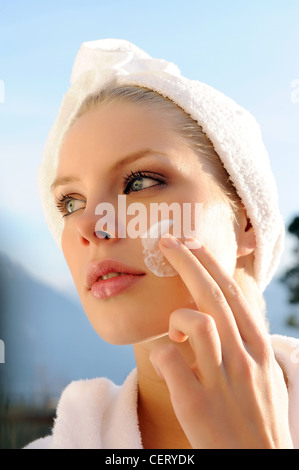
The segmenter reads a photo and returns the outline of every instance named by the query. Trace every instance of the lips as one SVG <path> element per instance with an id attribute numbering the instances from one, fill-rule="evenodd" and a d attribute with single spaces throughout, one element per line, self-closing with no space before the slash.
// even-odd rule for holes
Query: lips
<path id="1" fill-rule="evenodd" d="M 128 276 L 124 276 L 112 277 L 111 279 L 101 280 L 100 278 L 106 274 L 113 273 L 118 273 L 127 274 L 131 276 L 143 276 L 146 274 L 143 272 L 135 269 L 128 265 L 112 259 L 108 259 L 100 262 L 99 263 L 93 262 L 89 264 L 87 269 L 86 284 L 87 288 L 90 290 L 94 284 L 99 282 L 104 285 L 104 283 L 108 283 L 117 279 L 124 278 Z"/>

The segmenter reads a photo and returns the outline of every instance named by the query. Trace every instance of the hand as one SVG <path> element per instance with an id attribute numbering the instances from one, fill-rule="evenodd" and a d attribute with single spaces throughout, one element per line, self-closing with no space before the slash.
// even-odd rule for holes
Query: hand
<path id="1" fill-rule="evenodd" d="M 175 343 L 161 345 L 152 350 L 150 358 L 157 371 L 167 384 L 175 413 L 192 447 L 197 448 L 293 448 L 288 422 L 288 394 L 282 371 L 275 358 L 268 335 L 261 332 L 239 286 L 224 270 L 208 250 L 204 247 L 191 251 L 179 241 L 176 247 L 165 247 L 161 238 L 160 248 L 164 255 L 177 271 L 188 288 L 198 309 L 194 310 L 181 308 L 171 313 L 169 327 L 169 337 Z M 175 344 L 186 340 L 188 338 L 194 354 L 195 361 L 192 367 L 187 364 Z M 167 240 L 177 240 L 170 235 Z"/>

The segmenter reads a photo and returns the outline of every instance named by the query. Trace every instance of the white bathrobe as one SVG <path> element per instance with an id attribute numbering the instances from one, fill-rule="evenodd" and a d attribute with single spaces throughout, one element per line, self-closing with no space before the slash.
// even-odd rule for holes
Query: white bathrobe
<path id="1" fill-rule="evenodd" d="M 135 368 L 129 375 L 122 386 L 118 386 L 106 378 L 97 378 L 89 380 L 81 380 L 73 382 L 63 391 L 57 409 L 57 415 L 51 435 L 37 440 L 27 445 L 25 449 L 142 449 L 142 444 L 137 415 L 137 372 Z M 288 379 L 289 407 L 289 422 L 294 448 L 299 448 L 299 340 L 278 335 L 272 335 L 271 340 L 277 358 L 283 367 Z"/>

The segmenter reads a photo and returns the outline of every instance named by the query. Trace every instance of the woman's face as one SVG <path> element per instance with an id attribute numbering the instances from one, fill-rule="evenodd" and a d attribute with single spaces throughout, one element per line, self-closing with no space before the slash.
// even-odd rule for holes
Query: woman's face
<path id="1" fill-rule="evenodd" d="M 147 224 L 150 228 L 150 211 L 152 203 L 178 203 L 182 208 L 184 203 L 203 203 L 204 212 L 201 241 L 207 245 L 232 275 L 235 268 L 237 248 L 236 239 L 230 208 L 219 195 L 217 186 L 203 168 L 202 164 L 183 138 L 173 132 L 167 124 L 167 116 L 160 111 L 151 111 L 129 103 L 115 103 L 110 105 L 100 106 L 80 117 L 67 133 L 61 150 L 54 193 L 65 221 L 62 239 L 62 247 L 85 311 L 93 327 L 104 340 L 116 344 L 138 343 L 167 333 L 169 316 L 173 310 L 181 307 L 196 308 L 187 288 L 179 276 L 158 277 L 149 270 L 144 262 L 141 238 L 119 237 L 118 196 L 126 195 L 125 201 L 126 207 L 133 203 L 141 203 L 146 211 Z M 120 290 L 113 288 L 90 288 L 98 275 L 97 266 L 105 260 L 111 260 L 125 264 L 141 275 L 129 277 L 127 287 Z M 115 237 L 110 239 L 100 238 L 95 234 L 96 224 L 101 217 L 95 213 L 96 205 L 105 202 L 115 207 Z M 126 215 L 126 223 L 133 219 L 135 215 Z M 125 278 L 118 280 L 127 282 Z"/>

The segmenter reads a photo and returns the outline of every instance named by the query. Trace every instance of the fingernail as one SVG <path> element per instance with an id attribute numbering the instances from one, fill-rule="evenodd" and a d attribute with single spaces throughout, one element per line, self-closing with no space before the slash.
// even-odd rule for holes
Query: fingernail
<path id="1" fill-rule="evenodd" d="M 177 248 L 180 244 L 178 240 L 170 234 L 166 234 L 161 237 L 161 242 L 164 248 Z"/>
<path id="2" fill-rule="evenodd" d="M 193 237 L 189 237 L 191 238 L 187 238 L 184 242 L 184 245 L 189 249 L 197 249 L 201 248 L 202 245 L 198 239 Z"/>

